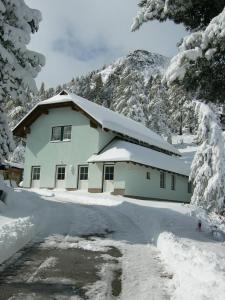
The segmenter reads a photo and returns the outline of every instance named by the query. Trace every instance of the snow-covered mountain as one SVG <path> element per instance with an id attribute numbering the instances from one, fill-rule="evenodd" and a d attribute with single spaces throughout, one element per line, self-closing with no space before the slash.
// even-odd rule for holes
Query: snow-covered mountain
<path id="1" fill-rule="evenodd" d="M 143 76 L 147 83 L 153 74 L 154 75 L 157 73 L 163 73 L 167 67 L 169 62 L 168 58 L 159 54 L 151 53 L 147 51 L 141 50 L 137 50 L 124 57 L 118 59 L 118 60 L 107 67 L 104 67 L 99 73 L 102 77 L 103 83 L 106 83 L 112 73 L 118 72 L 121 76 L 126 75 L 127 71 L 136 72 Z"/>
<path id="2" fill-rule="evenodd" d="M 74 79 L 66 85 L 70 91 L 97 103 L 105 106 L 113 110 L 123 114 L 135 120 L 143 123 L 148 126 L 148 119 L 149 113 L 147 108 L 149 104 L 150 100 L 149 96 L 151 88 L 156 82 L 156 78 L 161 77 L 169 63 L 169 58 L 160 55 L 141 50 L 137 50 L 117 60 L 109 66 L 106 66 L 99 70 L 94 71 L 85 76 Z M 159 80 L 157 80 L 158 85 Z"/>
<path id="3" fill-rule="evenodd" d="M 123 114 L 128 117 L 142 123 L 147 127 L 169 140 L 172 132 L 177 132 L 181 124 L 184 128 L 189 121 L 185 116 L 185 108 L 182 109 L 182 118 L 180 117 L 182 104 L 177 100 L 184 99 L 183 94 L 181 98 L 179 89 L 173 97 L 171 97 L 166 87 L 161 84 L 162 77 L 169 63 L 170 59 L 161 55 L 142 50 L 137 50 L 124 57 L 120 58 L 111 64 L 100 69 L 93 71 L 86 75 L 78 77 L 55 88 L 46 89 L 43 82 L 37 96 L 30 99 L 25 103 L 19 103 L 13 99 L 7 102 L 7 109 L 11 127 L 15 126 L 22 117 L 39 101 L 49 98 L 58 93 L 63 89 L 67 90 L 106 107 Z M 180 105 L 175 105 L 169 100 L 172 99 Z M 175 122 L 170 116 L 175 115 Z"/>

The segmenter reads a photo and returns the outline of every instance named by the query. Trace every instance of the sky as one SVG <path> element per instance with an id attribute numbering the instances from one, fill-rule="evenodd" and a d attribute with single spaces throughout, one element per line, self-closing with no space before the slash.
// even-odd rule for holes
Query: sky
<path id="1" fill-rule="evenodd" d="M 131 32 L 130 28 L 132 23 L 133 18 L 136 14 L 138 9 L 138 0 L 29 0 L 25 0 L 28 6 L 41 10 L 43 20 L 40 24 L 39 31 L 33 35 L 28 48 L 46 55 L 46 64 L 38 76 L 36 81 L 39 87 L 41 82 L 45 82 L 47 87 L 51 87 L 68 82 L 74 77 L 84 75 L 89 72 L 111 63 L 121 56 L 124 56 L 137 49 L 142 49 L 172 57 L 177 51 L 176 45 L 185 34 L 184 28 L 180 25 L 176 25 L 171 22 L 161 23 L 156 21 L 146 23 L 136 32 Z"/>

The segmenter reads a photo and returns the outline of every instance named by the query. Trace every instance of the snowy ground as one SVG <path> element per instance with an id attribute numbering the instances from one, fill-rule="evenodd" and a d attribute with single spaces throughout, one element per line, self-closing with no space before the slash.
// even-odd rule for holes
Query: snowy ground
<path id="1" fill-rule="evenodd" d="M 208 230 L 208 219 L 205 215 L 203 232 L 196 231 L 196 217 L 191 215 L 191 208 L 182 204 L 135 200 L 100 194 L 88 194 L 83 192 L 27 191 L 18 189 L 14 191 L 8 190 L 8 199 L 7 206 L 1 204 L 0 209 L 1 213 L 0 254 L 1 261 L 5 260 L 29 241 L 45 240 L 47 247 L 66 249 L 77 248 L 93 251 L 104 251 L 108 247 L 115 247 L 123 254 L 120 260 L 122 272 L 122 290 L 119 299 L 213 299 L 225 299 L 225 244 L 215 240 Z M 107 263 L 100 271 L 102 280 L 98 281 L 88 290 L 90 299 L 114 299 L 109 294 L 106 298 L 108 280 L 112 280 L 110 273 L 106 267 Z M 92 234 L 106 234 L 105 239 L 97 238 L 93 241 L 80 239 L 78 237 Z M 220 220 L 211 219 L 219 224 Z M 225 229 L 222 223 L 220 229 Z M 43 261 L 44 265 L 49 262 Z"/>
<path id="2" fill-rule="evenodd" d="M 83 192 L 70 192 L 39 190 L 28 191 L 20 189 L 13 190 L 4 186 L 7 193 L 7 206 L 0 201 L 0 263 L 5 261 L 25 245 L 39 242 L 39 247 L 34 252 L 39 259 L 32 258 L 33 251 L 29 250 L 30 260 L 25 256 L 25 264 L 20 270 L 24 270 L 23 289 L 28 285 L 37 289 L 43 286 L 43 281 L 49 289 L 53 283 L 67 286 L 66 292 L 73 293 L 71 285 L 79 283 L 84 291 L 86 299 L 153 299 L 158 300 L 165 299 L 190 300 L 225 299 L 225 245 L 224 241 L 225 223 L 224 218 L 213 215 L 208 216 L 201 210 L 195 211 L 191 206 L 174 203 L 150 201 L 144 201 L 103 194 L 90 194 Z M 71 261 L 72 268 L 68 267 L 69 263 L 70 251 L 75 254 L 70 257 L 77 257 L 88 253 L 87 257 L 91 257 L 92 264 L 88 263 L 86 272 L 92 272 L 96 279 L 90 278 L 82 281 L 82 273 L 75 261 Z M 191 160 L 196 149 L 189 136 L 185 136 L 181 144 L 178 136 L 175 140 L 178 148 Z M 45 299 L 34 294 L 25 293 L 9 299 Z M 84 299 L 80 293 L 65 298 L 57 289 L 59 295 L 51 299 Z M 202 220 L 203 228 L 201 232 L 195 230 L 198 218 Z M 216 225 L 220 232 L 216 235 L 211 232 L 211 225 Z M 10 283 L 2 283 L 0 273 L 0 287 L 6 291 Z M 113 249 L 121 255 L 113 259 L 109 249 Z M 19 251 L 13 259 L 22 264 Z M 5 276 L 6 267 L 11 260 L 2 266 L 2 276 Z M 65 275 L 60 278 L 53 276 L 57 272 Z M 91 271 L 92 265 L 98 269 L 96 274 Z M 92 234 L 93 238 L 85 238 Z M 63 256 L 64 264 L 60 263 Z M 43 254 L 47 250 L 49 255 Z M 16 283 L 19 278 L 15 277 Z M 77 268 L 80 272 L 76 273 Z M 116 289 L 117 293 L 112 292 Z"/>

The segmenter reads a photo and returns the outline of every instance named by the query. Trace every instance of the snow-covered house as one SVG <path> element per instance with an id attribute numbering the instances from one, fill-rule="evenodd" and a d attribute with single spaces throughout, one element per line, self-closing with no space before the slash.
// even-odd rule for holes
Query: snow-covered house
<path id="1" fill-rule="evenodd" d="M 13 130 L 14 135 L 27 138 L 24 172 L 23 186 L 27 188 L 60 188 L 70 190 L 82 189 L 91 192 L 108 192 L 135 197 L 160 199 L 189 202 L 191 195 L 191 187 L 188 181 L 189 167 L 180 157 L 179 151 L 156 134 L 142 125 L 117 113 L 78 96 L 62 91 L 61 93 L 47 100 L 39 102 L 19 123 Z"/>

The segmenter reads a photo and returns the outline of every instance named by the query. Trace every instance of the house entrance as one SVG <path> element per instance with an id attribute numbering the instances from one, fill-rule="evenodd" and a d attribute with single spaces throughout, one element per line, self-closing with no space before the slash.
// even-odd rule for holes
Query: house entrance
<path id="1" fill-rule="evenodd" d="M 88 190 L 88 166 L 84 165 L 85 166 L 79 166 L 78 177 L 78 189 L 81 190 Z"/>
<path id="2" fill-rule="evenodd" d="M 34 188 L 40 188 L 40 166 L 34 166 L 32 167 L 31 182 L 31 187 Z"/>
<path id="3" fill-rule="evenodd" d="M 103 188 L 103 192 L 113 192 L 114 190 L 114 165 L 104 165 L 104 173 Z"/>
<path id="4" fill-rule="evenodd" d="M 66 170 L 66 166 L 64 165 L 58 165 L 60 166 L 56 166 L 56 185 L 55 183 L 56 188 L 60 189 L 64 189 L 65 187 L 65 180 Z"/>

